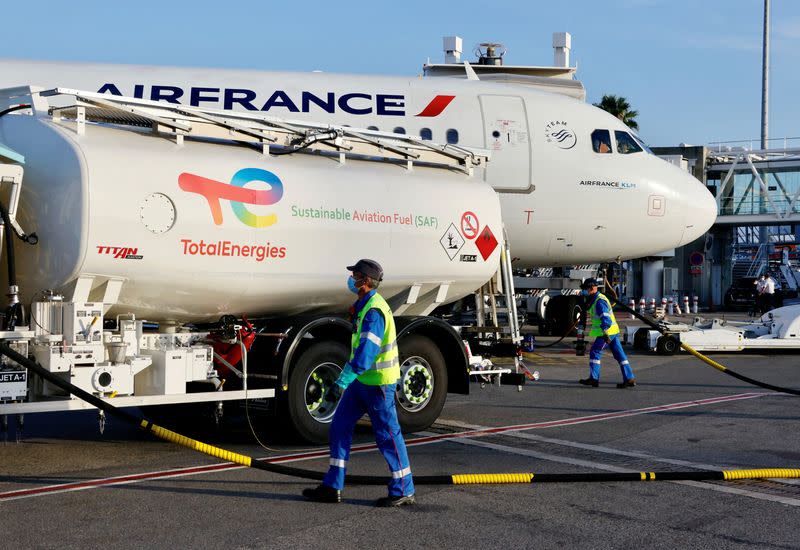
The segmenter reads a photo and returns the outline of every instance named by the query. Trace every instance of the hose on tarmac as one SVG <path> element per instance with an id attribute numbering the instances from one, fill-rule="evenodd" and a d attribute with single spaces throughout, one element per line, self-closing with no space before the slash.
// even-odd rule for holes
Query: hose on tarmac
<path id="1" fill-rule="evenodd" d="M 517 484 L 560 482 L 616 482 L 625 481 L 730 480 L 764 478 L 800 478 L 800 468 L 765 468 L 763 469 L 678 472 L 569 473 L 563 474 L 507 473 L 425 475 L 413 477 L 417 485 Z M 140 416 L 119 408 L 51 373 L 37 363 L 18 353 L 4 342 L 0 342 L 0 355 L 4 355 L 45 380 L 87 402 L 95 407 L 159 438 L 222 460 L 248 467 L 288 476 L 321 481 L 325 475 L 321 472 L 285 466 L 230 451 L 192 439 L 157 425 Z M 386 485 L 389 479 L 381 476 L 347 475 L 345 483 L 363 485 Z"/>
<path id="2" fill-rule="evenodd" d="M 769 390 L 792 395 L 800 396 L 800 390 L 786 387 L 778 386 L 757 380 L 741 374 L 732 370 L 702 354 L 684 342 L 679 341 L 681 347 L 689 353 L 708 365 L 726 374 L 749 384 Z M 671 337 L 666 329 L 662 326 L 619 301 L 615 298 L 612 305 L 634 316 L 646 324 L 666 337 Z"/>

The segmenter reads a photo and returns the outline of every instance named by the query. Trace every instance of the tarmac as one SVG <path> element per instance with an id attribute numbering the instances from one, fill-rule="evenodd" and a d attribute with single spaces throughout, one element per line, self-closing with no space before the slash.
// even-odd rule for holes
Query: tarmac
<path id="1" fill-rule="evenodd" d="M 299 493 L 312 482 L 230 465 L 163 442 L 109 418 L 101 436 L 94 411 L 27 415 L 20 442 L 16 443 L 15 418 L 10 418 L 9 442 L 0 445 L 0 505 L 4 548 L 144 547 L 319 548 L 383 547 L 388 548 L 544 547 L 593 548 L 800 548 L 800 480 L 753 480 L 730 482 L 620 482 L 465 486 L 417 486 L 417 505 L 398 509 L 375 509 L 372 502 L 386 492 L 382 487 L 346 487 L 343 504 L 329 505 L 306 502 Z M 616 389 L 621 373 L 610 355 L 604 358 L 600 388 L 586 388 L 576 383 L 587 374 L 588 356 L 578 357 L 567 347 L 572 340 L 525 355 L 525 365 L 540 372 L 540 379 L 521 388 L 473 381 L 470 396 L 450 395 L 440 418 L 426 433 L 406 435 L 413 472 L 419 474 L 514 472 L 553 473 L 639 471 L 692 471 L 743 468 L 800 467 L 800 398 L 746 385 L 684 354 L 666 357 L 644 352 L 629 352 L 637 380 L 636 389 Z M 219 429 L 205 414 L 177 424 L 192 437 L 256 457 L 277 458 L 294 466 L 323 471 L 328 463 L 326 449 L 287 444 L 274 434 L 275 422 L 254 410 L 250 416 L 268 450 L 256 443 L 241 408 L 227 411 Z M 800 388 L 800 365 L 796 354 L 729 354 L 714 354 L 712 358 L 745 375 L 775 384 Z M 359 449 L 350 460 L 350 473 L 388 475 L 385 463 L 372 446 L 370 427 L 365 423 L 356 430 Z"/>

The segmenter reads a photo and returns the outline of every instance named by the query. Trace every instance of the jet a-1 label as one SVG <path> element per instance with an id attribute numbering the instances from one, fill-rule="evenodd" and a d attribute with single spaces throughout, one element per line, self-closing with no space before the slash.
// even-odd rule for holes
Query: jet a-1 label
<path id="1" fill-rule="evenodd" d="M 0 372 L 0 383 L 25 382 L 27 381 L 27 373 L 24 371 L 12 371 L 10 372 Z"/>

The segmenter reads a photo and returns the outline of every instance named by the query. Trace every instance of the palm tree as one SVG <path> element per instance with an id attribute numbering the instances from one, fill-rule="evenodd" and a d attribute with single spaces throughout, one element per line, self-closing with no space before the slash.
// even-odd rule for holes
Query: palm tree
<path id="1" fill-rule="evenodd" d="M 638 124 L 635 119 L 638 115 L 638 111 L 632 110 L 630 105 L 624 97 L 612 95 L 604 95 L 599 103 L 595 103 L 594 106 L 606 111 L 619 119 L 633 130 L 638 130 Z"/>

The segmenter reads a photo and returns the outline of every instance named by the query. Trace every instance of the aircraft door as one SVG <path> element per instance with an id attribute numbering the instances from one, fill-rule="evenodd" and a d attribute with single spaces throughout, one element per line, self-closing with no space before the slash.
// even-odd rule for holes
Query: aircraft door
<path id="1" fill-rule="evenodd" d="M 484 146 L 491 151 L 491 158 L 486 170 L 485 179 L 495 188 L 500 190 L 527 191 L 531 186 L 531 143 L 525 106 L 523 98 L 515 96 L 479 95 L 484 127 Z"/>

